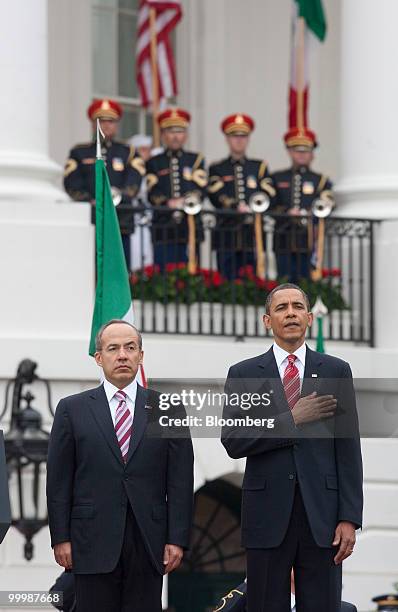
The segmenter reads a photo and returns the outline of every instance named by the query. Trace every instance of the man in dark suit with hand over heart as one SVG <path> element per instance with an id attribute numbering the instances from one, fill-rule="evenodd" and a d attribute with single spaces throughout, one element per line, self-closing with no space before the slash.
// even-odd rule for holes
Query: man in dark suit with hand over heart
<path id="1" fill-rule="evenodd" d="M 104 371 L 104 383 L 96 388 L 61 400 L 57 408 L 50 440 L 47 471 L 47 499 L 51 540 L 56 561 L 67 570 L 72 570 L 75 576 L 77 612 L 161 612 L 162 575 L 177 568 L 189 543 L 193 497 L 193 450 L 188 430 L 178 434 L 159 426 L 159 394 L 136 383 L 136 375 L 143 358 L 141 333 L 126 321 L 113 320 L 102 327 L 97 334 L 95 360 Z M 179 416 L 185 415 L 183 407 L 179 406 L 176 411 Z"/>
<path id="2" fill-rule="evenodd" d="M 341 563 L 353 552 L 356 529 L 361 527 L 363 498 L 362 489 L 362 464 L 357 416 L 351 371 L 348 363 L 334 357 L 314 352 L 305 343 L 305 334 L 312 321 L 308 297 L 297 285 L 287 284 L 276 287 L 267 297 L 264 319 L 265 328 L 273 330 L 274 344 L 266 353 L 230 367 L 226 384 L 227 401 L 223 415 L 229 419 L 228 426 L 223 428 L 222 442 L 231 458 L 248 457 L 243 481 L 242 522 L 242 542 L 247 551 L 247 592 L 249 612 L 288 612 L 290 608 L 290 572 L 294 567 L 297 609 L 301 612 L 339 612 L 341 604 Z M 241 409 L 228 400 L 233 395 L 253 396 L 255 390 L 256 404 L 252 403 L 250 416 L 273 419 L 273 428 L 244 427 L 234 420 L 243 416 Z M 258 397 L 269 397 L 269 402 L 258 406 Z"/>

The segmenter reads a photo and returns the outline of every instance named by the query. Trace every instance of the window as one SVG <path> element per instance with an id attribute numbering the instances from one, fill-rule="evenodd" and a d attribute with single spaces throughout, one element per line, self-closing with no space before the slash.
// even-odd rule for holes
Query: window
<path id="1" fill-rule="evenodd" d="M 139 0 L 92 0 L 93 30 L 93 46 L 92 55 L 94 98 L 110 97 L 122 104 L 124 111 L 118 135 L 124 140 L 137 133 L 152 133 L 151 117 L 140 105 L 136 81 L 136 66 L 135 62 L 136 42 L 136 36 Z"/>

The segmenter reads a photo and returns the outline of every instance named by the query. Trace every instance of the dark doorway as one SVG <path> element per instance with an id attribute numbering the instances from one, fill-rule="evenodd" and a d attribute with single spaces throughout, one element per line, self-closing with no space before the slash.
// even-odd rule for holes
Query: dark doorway
<path id="1" fill-rule="evenodd" d="M 236 586 L 245 578 L 245 552 L 240 545 L 240 522 L 241 488 L 225 480 L 219 479 L 207 483 L 195 493 L 194 522 L 190 551 L 177 571 L 169 576 L 169 609 L 176 612 L 208 612 L 214 609 L 220 597 Z"/>

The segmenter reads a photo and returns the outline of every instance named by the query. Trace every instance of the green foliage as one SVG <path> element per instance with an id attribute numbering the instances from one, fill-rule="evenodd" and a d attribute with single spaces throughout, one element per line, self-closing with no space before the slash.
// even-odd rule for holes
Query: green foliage
<path id="1" fill-rule="evenodd" d="M 191 304 L 197 302 L 206 302 L 245 305 L 264 305 L 267 293 L 285 280 L 274 281 L 261 279 L 256 276 L 252 267 L 248 266 L 240 269 L 238 278 L 234 280 L 224 279 L 218 271 L 205 269 L 199 269 L 195 275 L 189 274 L 186 264 L 182 263 L 166 265 L 165 273 L 161 273 L 158 266 L 152 265 L 132 274 L 130 278 L 133 298 L 152 302 Z M 319 294 L 329 311 L 345 309 L 347 306 L 341 294 L 341 288 L 338 279 L 326 278 L 316 282 L 304 279 L 299 284 L 309 296 L 312 306 L 315 302 L 316 298 Z"/>

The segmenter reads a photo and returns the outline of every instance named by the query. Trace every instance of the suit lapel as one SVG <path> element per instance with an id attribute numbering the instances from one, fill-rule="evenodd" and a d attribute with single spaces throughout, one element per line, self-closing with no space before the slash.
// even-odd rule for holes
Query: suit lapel
<path id="1" fill-rule="evenodd" d="M 268 383 L 273 395 L 273 402 L 280 412 L 285 412 L 289 409 L 287 403 L 282 383 L 272 347 L 262 356 L 261 355 L 258 366 L 264 371 L 263 375 Z"/>
<path id="2" fill-rule="evenodd" d="M 148 391 L 138 384 L 137 386 L 137 390 L 132 431 L 126 464 L 129 462 L 137 448 L 142 438 L 146 428 L 148 418 L 146 406 Z"/>
<path id="3" fill-rule="evenodd" d="M 102 384 L 101 386 L 93 390 L 93 391 L 90 395 L 91 403 L 90 408 L 94 418 L 111 450 L 118 460 L 123 464 L 123 462 L 114 427 L 107 398 Z"/>
<path id="4" fill-rule="evenodd" d="M 272 346 L 264 355 L 260 356 L 258 366 L 263 370 L 265 378 L 268 380 L 270 386 L 273 391 L 275 405 L 280 407 L 281 411 L 284 412 L 289 409 L 279 372 L 274 355 Z M 303 384 L 302 383 L 301 397 L 305 396 L 316 390 L 319 386 L 321 382 L 321 368 L 323 361 L 322 355 L 310 349 L 307 344 Z"/>
<path id="5" fill-rule="evenodd" d="M 323 361 L 322 355 L 310 349 L 307 344 L 306 353 L 306 359 L 305 364 L 304 377 L 301 394 L 302 397 L 308 395 L 312 392 L 317 390 L 321 382 L 321 368 Z"/>

